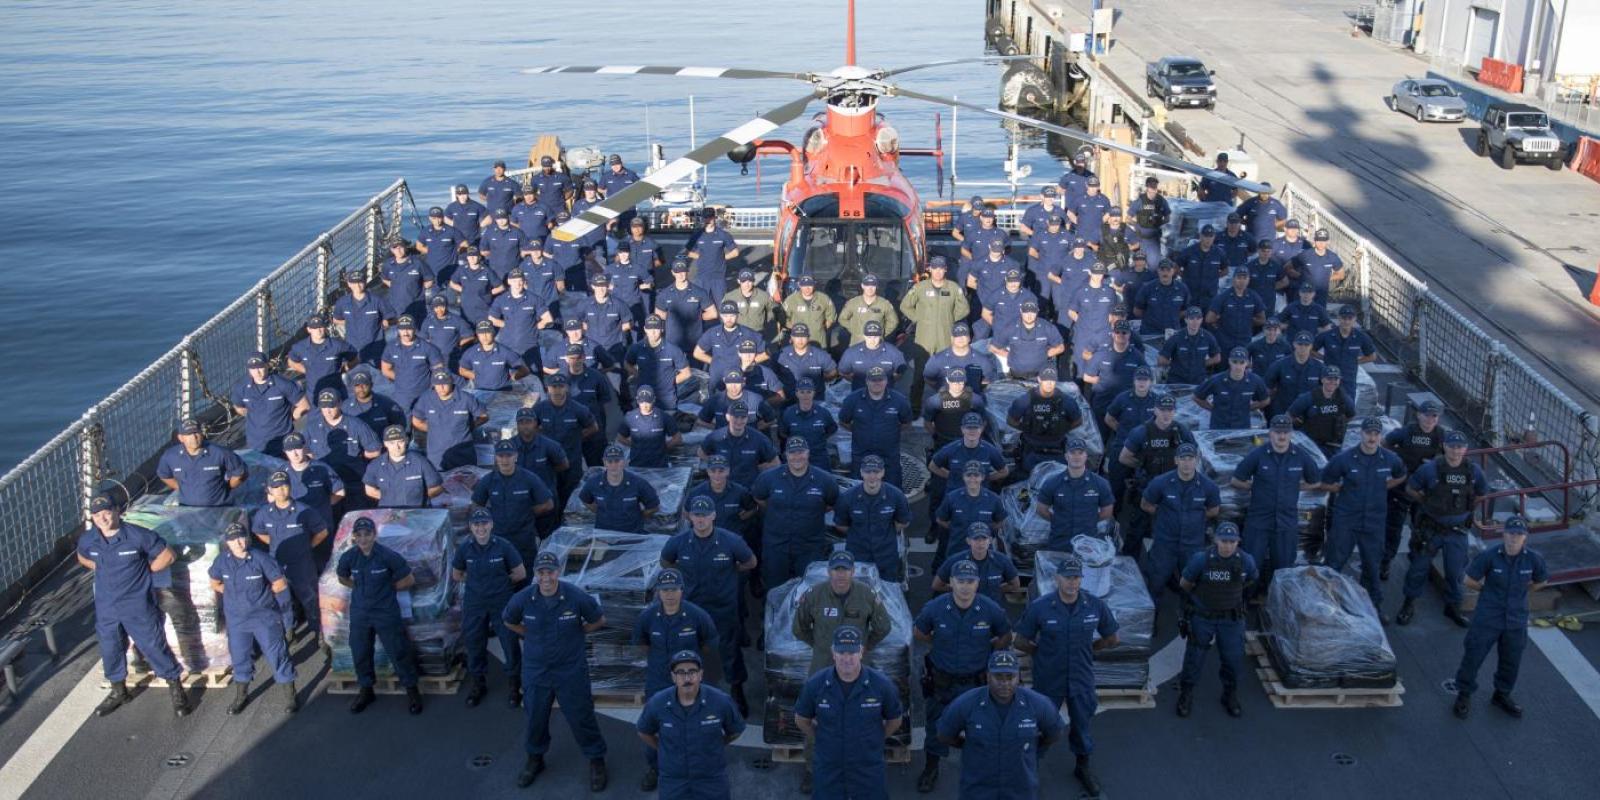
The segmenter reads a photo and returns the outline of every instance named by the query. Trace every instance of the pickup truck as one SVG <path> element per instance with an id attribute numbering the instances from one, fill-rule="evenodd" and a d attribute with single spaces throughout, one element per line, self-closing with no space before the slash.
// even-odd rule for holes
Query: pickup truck
<path id="1" fill-rule="evenodd" d="M 1207 69 L 1199 59 L 1189 57 L 1171 56 L 1147 64 L 1146 91 L 1148 96 L 1161 100 L 1168 109 L 1184 106 L 1215 108 L 1217 93 L 1216 86 L 1212 78 L 1214 71 Z"/>

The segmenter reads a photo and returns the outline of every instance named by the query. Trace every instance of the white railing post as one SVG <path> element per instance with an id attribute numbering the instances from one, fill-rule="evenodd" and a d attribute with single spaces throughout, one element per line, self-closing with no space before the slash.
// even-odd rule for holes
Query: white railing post
<path id="1" fill-rule="evenodd" d="M 327 299 L 330 294 L 330 268 L 332 261 L 332 249 L 329 237 L 324 233 L 318 240 L 315 292 L 316 292 L 315 309 L 320 313 L 325 311 L 327 307 Z"/>
<path id="2" fill-rule="evenodd" d="M 1504 346 L 1496 340 L 1489 356 L 1488 397 L 1485 406 L 1485 412 L 1488 418 L 1484 424 L 1493 444 L 1502 445 L 1507 444 L 1507 436 L 1502 423 L 1504 410 L 1501 383 L 1498 376 L 1506 360 L 1502 358 Z"/>
<path id="3" fill-rule="evenodd" d="M 1361 302 L 1363 326 L 1372 329 L 1371 271 L 1370 246 L 1366 239 L 1361 239 L 1358 244 L 1356 254 L 1358 281 L 1358 289 Z"/>
<path id="4" fill-rule="evenodd" d="M 1418 341 L 1418 357 L 1417 370 L 1419 383 L 1426 384 L 1428 379 L 1429 343 L 1429 326 L 1427 325 L 1426 306 L 1430 302 L 1431 292 L 1426 290 L 1417 296 L 1415 312 Z"/>
<path id="5" fill-rule="evenodd" d="M 375 279 L 378 262 L 379 245 L 378 236 L 382 212 L 379 204 L 375 202 L 368 208 L 367 221 L 367 254 L 365 274 L 367 281 L 370 282 Z"/>
<path id="6" fill-rule="evenodd" d="M 256 324 L 255 329 L 256 349 L 262 352 L 268 352 L 268 318 L 270 314 L 270 296 L 264 285 L 265 281 L 254 288 L 256 304 Z"/>
<path id="7" fill-rule="evenodd" d="M 92 409 L 81 418 L 83 423 L 78 444 L 81 464 L 79 474 L 80 518 L 86 526 L 90 516 L 90 502 L 96 490 L 98 481 L 103 473 L 103 449 L 100 425 Z"/>
<path id="8" fill-rule="evenodd" d="M 191 343 L 191 337 L 186 336 L 180 344 L 181 351 L 180 362 L 180 379 L 178 403 L 178 416 L 180 420 L 194 416 L 194 377 L 196 369 L 195 356 Z"/>

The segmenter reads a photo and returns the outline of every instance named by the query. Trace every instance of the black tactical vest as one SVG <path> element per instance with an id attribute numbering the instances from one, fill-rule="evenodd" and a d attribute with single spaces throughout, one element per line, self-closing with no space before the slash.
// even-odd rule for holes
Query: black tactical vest
<path id="1" fill-rule="evenodd" d="M 1171 425 L 1165 430 L 1159 429 L 1154 421 L 1145 424 L 1146 435 L 1144 444 L 1136 455 L 1140 463 L 1140 469 L 1146 478 L 1153 478 L 1175 468 L 1176 450 L 1185 440 L 1185 430 L 1181 422 L 1174 419 Z"/>
<path id="2" fill-rule="evenodd" d="M 974 392 L 965 391 L 959 399 L 949 395 L 947 389 L 942 389 L 931 401 L 936 409 L 933 419 L 933 434 L 936 444 L 948 443 L 961 437 L 961 421 L 965 414 L 973 408 Z"/>
<path id="3" fill-rule="evenodd" d="M 1209 551 L 1194 592 L 1196 600 L 1202 609 L 1209 612 L 1221 612 L 1239 610 L 1243 605 L 1245 578 L 1243 556 L 1238 552 L 1228 558 L 1222 558 L 1214 548 Z"/>
<path id="4" fill-rule="evenodd" d="M 1043 396 L 1036 389 L 1030 391 L 1027 411 L 1021 430 L 1026 443 L 1033 446 L 1054 449 L 1063 449 L 1071 421 L 1068 404 L 1072 402 L 1061 390 L 1047 398 Z"/>
<path id="5" fill-rule="evenodd" d="M 1099 243 L 1099 248 L 1096 252 L 1099 261 L 1112 265 L 1118 268 L 1124 268 L 1128 265 L 1131 254 L 1131 249 L 1127 240 L 1128 229 L 1125 225 L 1119 227 L 1114 230 L 1109 227 L 1102 228 L 1102 237 Z"/>
<path id="6" fill-rule="evenodd" d="M 1423 496 L 1423 510 L 1436 519 L 1465 513 L 1470 510 L 1473 500 L 1473 465 L 1465 459 L 1456 467 L 1449 467 L 1444 456 L 1438 456 L 1433 461 L 1438 477 L 1438 483 Z"/>
<path id="7" fill-rule="evenodd" d="M 1312 402 L 1306 414 L 1303 432 L 1317 444 L 1337 447 L 1342 445 L 1345 438 L 1348 421 L 1344 414 L 1344 402 L 1339 390 L 1335 390 L 1333 398 L 1324 398 L 1320 387 L 1312 393 Z"/>
<path id="8" fill-rule="evenodd" d="M 1404 428 L 1400 442 L 1395 451 L 1402 460 L 1409 472 L 1415 472 L 1426 461 L 1442 454 L 1443 429 L 1437 425 L 1431 433 L 1423 431 L 1413 422 Z"/>

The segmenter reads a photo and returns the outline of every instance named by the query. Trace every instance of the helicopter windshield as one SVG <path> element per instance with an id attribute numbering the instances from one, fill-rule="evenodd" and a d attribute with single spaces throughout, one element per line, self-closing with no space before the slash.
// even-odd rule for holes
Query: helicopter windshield
<path id="1" fill-rule="evenodd" d="M 914 273 L 913 254 L 902 222 L 897 219 L 844 220 L 840 219 L 802 219 L 790 250 L 788 262 L 791 276 L 812 275 L 821 290 L 830 295 L 846 298 L 860 293 L 861 280 L 865 274 L 875 274 L 884 283 L 879 292 L 888 297 L 898 296 L 906 282 Z"/>

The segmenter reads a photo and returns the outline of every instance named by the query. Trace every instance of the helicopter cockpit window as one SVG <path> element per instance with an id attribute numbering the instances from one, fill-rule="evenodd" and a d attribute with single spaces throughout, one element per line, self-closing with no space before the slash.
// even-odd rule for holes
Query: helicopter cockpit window
<path id="1" fill-rule="evenodd" d="M 837 194 L 817 194 L 801 202 L 797 209 L 800 216 L 812 218 L 840 217 L 840 207 Z"/>
<path id="2" fill-rule="evenodd" d="M 813 275 L 826 293 L 840 297 L 849 297 L 859 293 L 860 281 L 865 274 L 874 274 L 887 283 L 884 296 L 896 296 L 914 272 L 912 248 L 900 219 L 864 220 L 826 220 L 802 219 L 793 241 L 788 260 L 791 275 Z"/>

